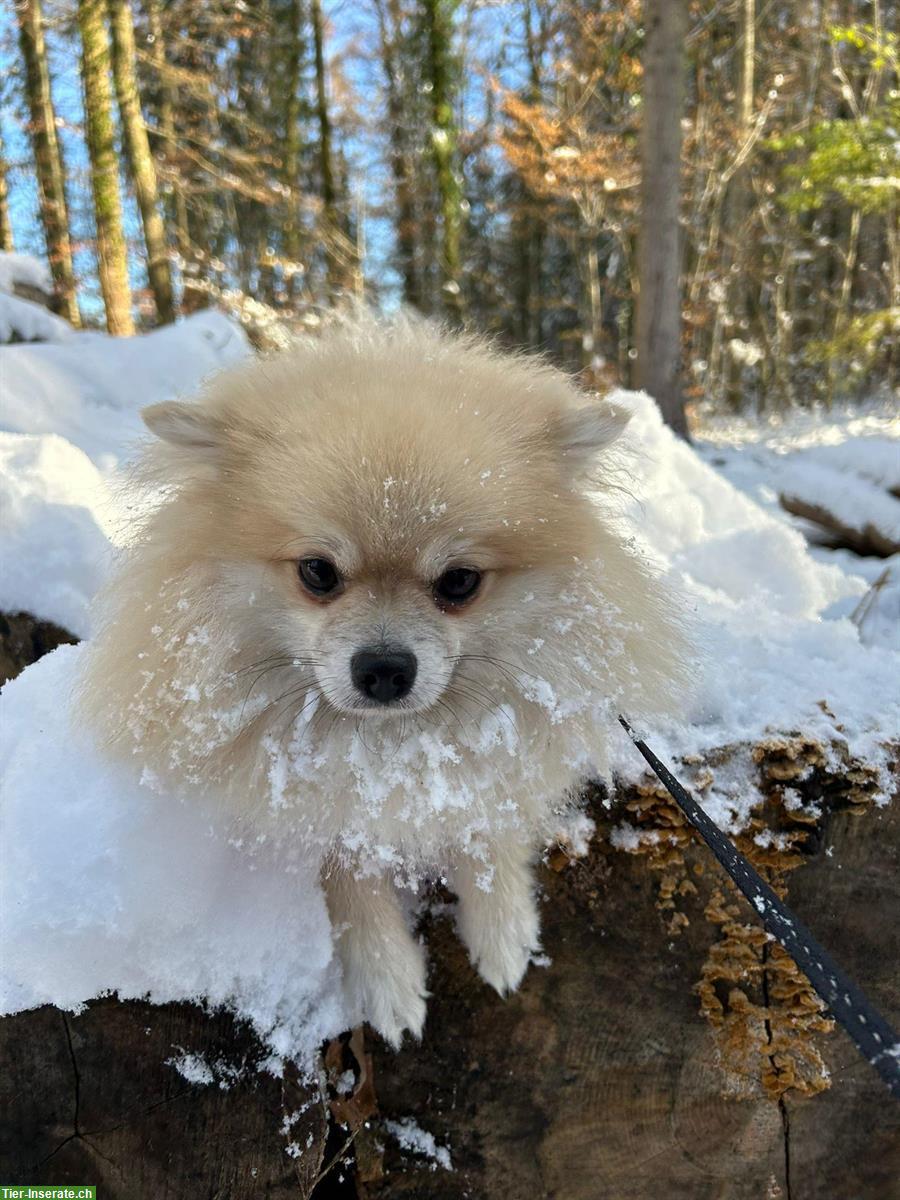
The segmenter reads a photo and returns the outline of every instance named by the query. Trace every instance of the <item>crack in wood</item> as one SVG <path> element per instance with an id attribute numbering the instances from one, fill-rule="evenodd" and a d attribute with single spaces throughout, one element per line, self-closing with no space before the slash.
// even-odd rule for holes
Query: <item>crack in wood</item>
<path id="1" fill-rule="evenodd" d="M 788 1111 L 784 1096 L 778 1099 L 778 1105 L 782 1121 L 784 1149 L 784 1168 L 786 1200 L 792 1200 L 790 1146 L 790 1124 Z"/>
<path id="2" fill-rule="evenodd" d="M 790 1162 L 789 1119 L 784 1094 L 778 1097 L 777 1104 L 781 1119 L 784 1153 L 784 1183 L 786 1200 L 792 1200 L 791 1193 Z M 767 1014 L 770 1010 L 769 977 L 768 964 L 770 956 L 769 951 L 770 947 L 768 943 L 763 947 L 762 956 L 763 967 L 762 976 L 762 987 L 764 1006 Z M 773 1041 L 773 1032 L 770 1018 L 767 1016 L 764 1023 L 768 1043 L 771 1047 Z M 769 1054 L 769 1058 L 773 1071 L 777 1070 L 773 1054 Z"/>
<path id="3" fill-rule="evenodd" d="M 73 1128 L 73 1136 L 79 1136 L 80 1092 L 80 1074 L 78 1068 L 67 1014 L 62 1010 L 61 1015 L 65 1032 L 69 1054 L 73 1069 L 74 1079 L 74 1112 L 72 1120 Z"/>

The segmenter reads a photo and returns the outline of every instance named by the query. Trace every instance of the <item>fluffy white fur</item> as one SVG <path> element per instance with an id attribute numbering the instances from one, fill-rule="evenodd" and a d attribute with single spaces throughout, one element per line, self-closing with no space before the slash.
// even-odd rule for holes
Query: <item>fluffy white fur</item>
<path id="1" fill-rule="evenodd" d="M 83 693 L 90 719 L 111 753 L 138 757 L 146 780 L 185 795 L 202 788 L 223 807 L 236 839 L 278 838 L 319 854 L 350 1010 L 396 1044 L 405 1028 L 419 1035 L 425 1015 L 426 961 L 402 911 L 395 888 L 432 871 L 447 876 L 459 897 L 459 931 L 480 974 L 501 993 L 517 987 L 540 937 L 530 865 L 588 774 L 605 768 L 605 737 L 617 711 L 643 716 L 668 707 L 680 668 L 680 641 L 670 602 L 584 491 L 604 482 L 607 449 L 625 423 L 625 415 L 580 393 L 562 374 L 537 361 L 500 354 L 476 339 L 446 335 L 423 323 L 355 321 L 267 361 L 257 361 L 217 377 L 196 403 L 156 405 L 145 418 L 159 439 L 147 451 L 141 476 L 165 497 L 143 526 L 105 598 L 102 628 L 91 649 Z M 350 658 L 360 647 L 398 644 L 414 652 L 419 668 L 412 692 L 390 708 L 368 708 L 350 681 Z M 434 582 L 449 567 L 480 570 L 484 583 L 470 604 L 450 611 L 435 603 Z M 332 561 L 344 582 L 334 597 L 317 600 L 299 582 L 297 561 L 312 556 Z"/>

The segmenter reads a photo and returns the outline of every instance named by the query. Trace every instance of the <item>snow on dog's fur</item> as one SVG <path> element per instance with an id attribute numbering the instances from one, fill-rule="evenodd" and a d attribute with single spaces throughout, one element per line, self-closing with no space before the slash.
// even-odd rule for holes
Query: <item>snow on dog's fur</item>
<path id="1" fill-rule="evenodd" d="M 90 652 L 84 692 L 90 720 L 111 751 L 137 756 L 147 778 L 187 795 L 196 786 L 217 797 L 237 838 L 282 838 L 319 854 L 351 1012 L 397 1043 L 404 1029 L 420 1033 L 425 1013 L 426 973 L 423 950 L 408 929 L 395 887 L 430 871 L 443 874 L 459 896 L 459 930 L 481 975 L 502 993 L 518 986 L 540 935 L 530 865 L 588 774 L 604 767 L 604 740 L 617 710 L 640 716 L 670 707 L 680 662 L 678 628 L 658 585 L 585 493 L 603 483 L 605 452 L 628 420 L 625 414 L 580 393 L 560 372 L 534 360 L 500 354 L 474 338 L 446 335 L 423 323 L 356 320 L 274 358 L 239 367 L 217 378 L 197 403 L 165 403 L 146 410 L 146 423 L 159 439 L 146 453 L 143 481 L 160 488 L 165 499 L 146 521 L 104 600 L 104 625 Z"/>

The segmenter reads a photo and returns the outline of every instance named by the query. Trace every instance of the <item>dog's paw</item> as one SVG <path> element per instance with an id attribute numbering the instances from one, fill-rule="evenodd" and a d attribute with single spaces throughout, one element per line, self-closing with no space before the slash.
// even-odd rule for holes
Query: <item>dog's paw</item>
<path id="1" fill-rule="evenodd" d="M 426 1015 L 426 960 L 423 948 L 411 936 L 383 947 L 378 952 L 354 956 L 345 968 L 345 993 L 350 1011 L 369 1023 L 393 1048 L 398 1049 L 405 1031 L 420 1039 Z"/>
<path id="2" fill-rule="evenodd" d="M 539 916 L 534 902 L 529 898 L 527 903 L 523 902 L 515 907 L 490 911 L 479 905 L 479 920 L 461 921 L 461 933 L 469 951 L 471 959 L 481 978 L 503 996 L 517 989 L 525 974 L 532 954 L 539 950 Z"/>

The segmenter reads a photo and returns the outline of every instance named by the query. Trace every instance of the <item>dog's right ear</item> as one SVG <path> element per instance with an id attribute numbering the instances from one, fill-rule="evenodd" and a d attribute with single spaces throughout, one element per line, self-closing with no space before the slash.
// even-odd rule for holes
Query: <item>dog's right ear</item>
<path id="1" fill-rule="evenodd" d="M 141 416 L 148 429 L 159 438 L 173 445 L 209 455 L 220 447 L 222 430 L 219 421 L 197 404 L 170 401 L 152 405 L 141 410 Z"/>
<path id="2" fill-rule="evenodd" d="M 592 402 L 585 406 L 568 410 L 557 421 L 556 436 L 565 461 L 576 475 L 588 469 L 596 457 L 619 437 L 628 424 L 631 416 L 629 411 L 606 400 Z"/>

